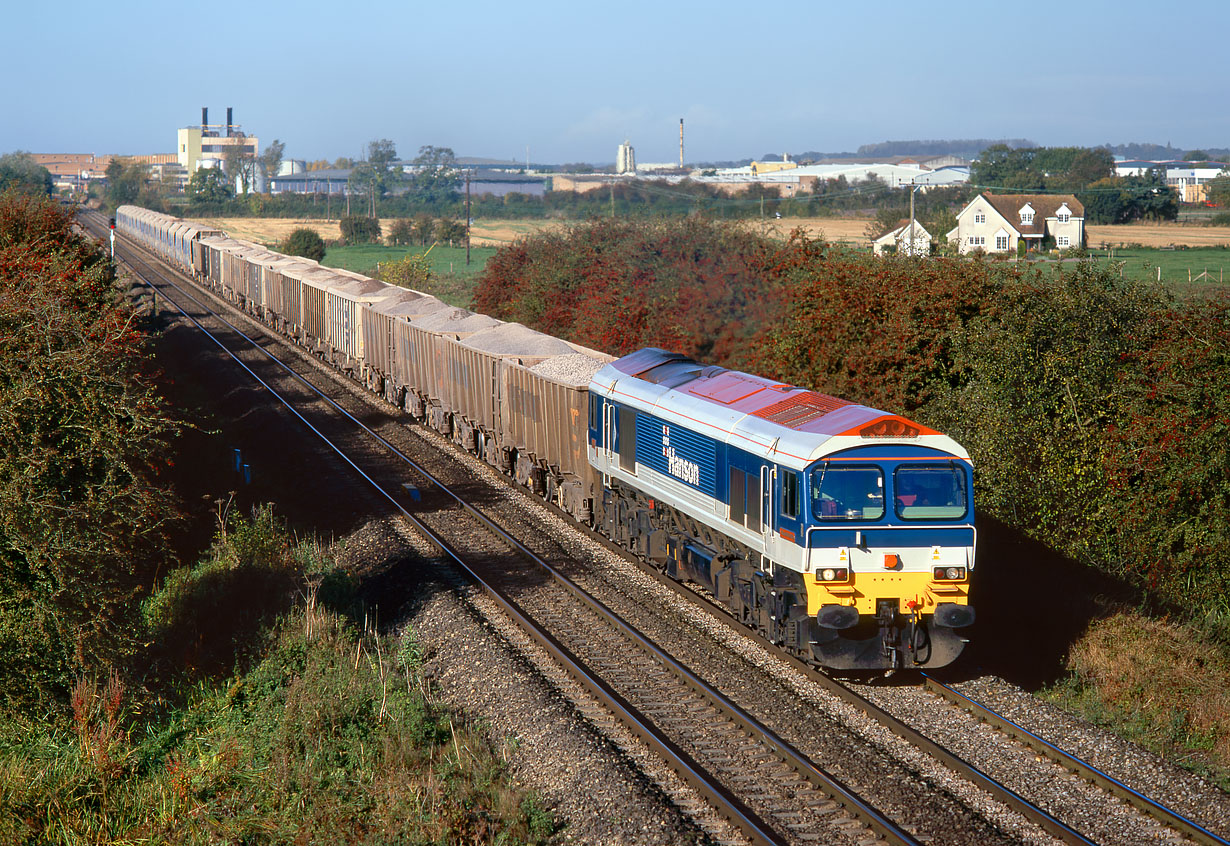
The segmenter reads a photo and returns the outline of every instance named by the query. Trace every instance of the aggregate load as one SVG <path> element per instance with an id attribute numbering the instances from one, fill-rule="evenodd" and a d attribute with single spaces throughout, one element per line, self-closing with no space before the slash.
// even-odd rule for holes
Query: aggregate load
<path id="1" fill-rule="evenodd" d="M 427 331 L 449 333 L 475 333 L 494 326 L 500 325 L 501 321 L 485 315 L 477 314 L 464 309 L 455 308 L 437 310 L 433 313 L 411 321 L 416 328 Z"/>
<path id="2" fill-rule="evenodd" d="M 606 364 L 606 360 L 579 353 L 572 353 L 556 356 L 532 366 L 530 370 L 545 379 L 574 387 L 582 387 L 588 385 L 593 375 Z"/>
<path id="3" fill-rule="evenodd" d="M 464 342 L 465 346 L 499 355 L 517 355 L 536 358 L 568 354 L 573 352 L 573 348 L 561 340 L 529 328 L 520 323 L 507 323 L 489 328 L 474 334 Z"/>

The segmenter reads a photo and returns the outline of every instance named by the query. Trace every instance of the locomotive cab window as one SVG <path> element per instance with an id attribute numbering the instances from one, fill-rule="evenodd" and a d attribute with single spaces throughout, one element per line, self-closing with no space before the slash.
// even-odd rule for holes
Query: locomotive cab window
<path id="1" fill-rule="evenodd" d="M 589 428 L 600 432 L 602 429 L 602 400 L 601 396 L 590 390 L 589 395 Z"/>
<path id="2" fill-rule="evenodd" d="M 618 410 L 618 431 L 617 435 L 619 460 L 620 469 L 635 474 L 636 458 L 636 410 L 621 406 Z"/>
<path id="3" fill-rule="evenodd" d="M 816 519 L 823 521 L 855 521 L 878 520 L 884 516 L 884 476 L 879 467 L 863 465 L 845 465 L 825 463 L 813 470 L 811 476 L 812 511 Z"/>
<path id="4" fill-rule="evenodd" d="M 795 473 L 785 470 L 781 480 L 781 515 L 791 518 L 797 518 L 799 514 L 799 479 Z"/>
<path id="5" fill-rule="evenodd" d="M 957 519 L 966 516 L 968 499 L 965 473 L 955 464 L 900 465 L 894 474 L 895 508 L 898 516 L 907 520 Z"/>

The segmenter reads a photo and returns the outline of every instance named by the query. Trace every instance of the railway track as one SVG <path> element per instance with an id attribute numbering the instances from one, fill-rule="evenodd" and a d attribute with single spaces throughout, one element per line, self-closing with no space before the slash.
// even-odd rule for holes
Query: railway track
<path id="1" fill-rule="evenodd" d="M 366 429 L 384 451 L 392 450 L 403 465 L 400 474 L 387 468 L 367 476 L 385 496 L 494 597 L 516 621 L 562 663 L 630 729 L 652 746 L 752 842 L 864 842 L 878 837 L 890 842 L 1016 842 L 1038 839 L 1038 831 L 1010 830 L 971 811 L 967 830 L 929 826 L 897 806 L 890 815 L 875 809 L 886 804 L 884 786 L 867 791 L 873 798 L 865 799 L 813 762 L 841 757 L 812 749 L 801 750 L 751 713 L 686 666 L 698 660 L 711 672 L 705 653 L 682 660 L 671 656 L 696 649 L 676 643 L 663 647 L 618 617 L 644 601 L 608 593 L 604 600 L 622 606 L 616 613 L 585 591 L 606 578 L 602 571 L 577 567 L 568 549 L 538 539 L 538 553 L 497 524 L 516 525 L 526 519 L 483 515 L 447 489 L 471 478 L 431 479 L 433 472 L 413 462 L 382 434 Z M 814 672 L 809 679 L 929 754 L 1052 837 L 1066 843 L 1113 842 L 1091 838 L 1008 789 L 852 690 Z M 1172 812 L 1164 826 L 1202 843 L 1226 843 L 1198 826 L 1184 828 Z M 124 244 L 124 255 L 168 286 L 178 284 L 165 272 Z M 892 766 L 881 766 L 879 776 L 860 773 L 853 780 L 863 782 L 891 777 Z M 937 793 L 924 798 L 929 806 L 960 802 Z M 415 476 L 411 495 L 403 485 L 407 466 Z M 339 401 L 328 399 L 337 414 L 347 414 Z M 326 437 L 327 427 L 303 420 Z M 346 458 L 357 471 L 361 462 Z M 869 754 L 864 744 L 855 755 Z M 562 571 L 575 570 L 575 581 Z"/>
<path id="2" fill-rule="evenodd" d="M 991 706 L 963 693 L 953 686 L 928 673 L 921 673 L 925 688 L 990 725 L 1005 735 L 1021 743 L 1110 794 L 1132 806 L 1193 842 L 1207 846 L 1227 846 L 1230 842 L 1196 821 L 1135 789 L 1094 765 L 1063 749 L 1017 723 Z"/>

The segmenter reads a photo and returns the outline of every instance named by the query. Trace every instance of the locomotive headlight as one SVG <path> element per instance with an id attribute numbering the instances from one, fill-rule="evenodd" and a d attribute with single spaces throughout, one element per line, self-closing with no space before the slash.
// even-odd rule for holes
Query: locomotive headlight
<path id="1" fill-rule="evenodd" d="M 834 569 L 829 568 L 822 571 L 821 577 L 823 581 L 834 581 L 836 573 Z"/>
<path id="2" fill-rule="evenodd" d="M 826 582 L 837 581 L 846 581 L 848 577 L 848 570 L 845 568 L 826 568 L 818 573 L 819 579 Z"/>
<path id="3" fill-rule="evenodd" d="M 966 575 L 966 568 L 962 567 L 934 567 L 933 574 L 934 579 L 939 580 L 956 581 L 965 579 Z"/>

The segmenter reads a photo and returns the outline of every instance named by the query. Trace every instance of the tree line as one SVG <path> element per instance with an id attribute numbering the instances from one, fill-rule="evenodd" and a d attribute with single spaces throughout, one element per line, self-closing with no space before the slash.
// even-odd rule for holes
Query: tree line
<path id="1" fill-rule="evenodd" d="M 278 140 L 257 159 L 232 151 L 224 169 L 202 169 L 193 174 L 182 200 L 171 187 L 148 182 L 140 165 L 116 159 L 108 169 L 108 201 L 114 206 L 130 202 L 173 213 L 220 216 L 340 217 L 343 202 L 349 216 L 413 218 L 422 214 L 445 219 L 465 217 L 466 203 L 460 192 L 462 173 L 451 148 L 424 145 L 406 167 L 400 165 L 395 143 L 387 138 L 369 142 L 364 161 L 335 161 L 350 167 L 346 198 L 290 194 L 255 197 L 247 191 L 247 174 L 258 164 L 275 169 L 284 149 Z M 904 192 L 874 177 L 853 183 L 842 177 L 817 181 L 812 189 L 784 198 L 777 186 L 755 184 L 731 197 L 719 186 L 686 180 L 672 184 L 654 180 L 631 180 L 591 192 L 546 191 L 544 195 L 513 193 L 498 197 L 486 194 L 470 198 L 470 215 L 488 218 L 526 218 L 705 214 L 716 217 L 745 218 L 785 216 L 809 217 L 851 213 L 876 215 L 885 221 L 908 203 Z M 1161 171 L 1126 177 L 1115 176 L 1114 156 L 1108 148 L 1012 146 L 1000 142 L 984 148 L 972 164 L 970 184 L 928 191 L 933 217 L 926 225 L 931 232 L 947 232 L 956 213 L 981 190 L 1032 193 L 1075 193 L 1085 207 L 1088 224 L 1122 223 L 1137 220 L 1174 220 L 1178 215 L 1178 198 Z M 236 193 L 233 174 L 240 173 L 244 189 Z"/>
<path id="2" fill-rule="evenodd" d="M 1043 193 L 1074 193 L 1084 206 L 1086 224 L 1117 224 L 1140 220 L 1176 220 L 1179 208 L 1178 195 L 1167 183 L 1164 170 L 1151 170 L 1142 175 L 1120 177 L 1115 175 L 1115 155 L 1106 148 L 1057 147 L 1053 148 L 1035 147 L 1014 148 L 1000 143 L 986 149 L 971 166 L 971 184 L 1000 192 Z"/>

